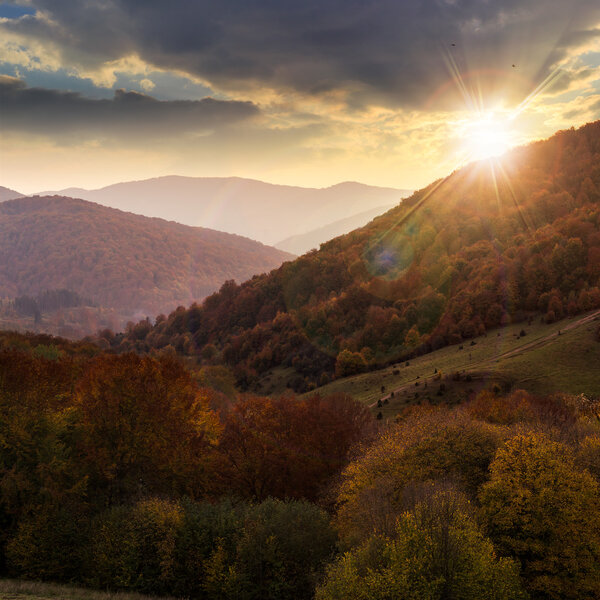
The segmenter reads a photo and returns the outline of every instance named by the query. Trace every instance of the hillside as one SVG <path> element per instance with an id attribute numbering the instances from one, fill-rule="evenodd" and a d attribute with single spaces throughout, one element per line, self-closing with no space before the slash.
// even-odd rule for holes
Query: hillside
<path id="1" fill-rule="evenodd" d="M 314 230 L 287 238 L 273 245 L 277 248 L 289 252 L 296 255 L 301 255 L 312 249 L 318 248 L 320 244 L 324 242 L 349 232 L 365 225 L 371 220 L 385 212 L 393 206 L 391 205 L 383 205 L 339 220 Z"/>
<path id="2" fill-rule="evenodd" d="M 234 368 L 239 386 L 252 388 L 275 367 L 289 367 L 288 384 L 299 392 L 325 383 L 334 376 L 341 377 L 474 338 L 499 325 L 542 317 L 547 323 L 600 306 L 600 121 L 578 129 L 559 132 L 548 140 L 513 150 L 499 160 L 471 164 L 422 190 L 362 228 L 324 244 L 320 249 L 240 286 L 226 285 L 201 306 L 178 312 L 154 328 L 120 339 L 121 348 L 153 349 L 175 340 L 203 362 L 224 363 Z"/>
<path id="3" fill-rule="evenodd" d="M 65 290 L 86 299 L 99 308 L 116 310 L 123 320 L 170 311 L 179 305 L 200 300 L 217 289 L 226 280 L 234 279 L 240 281 L 278 266 L 291 255 L 239 236 L 135 215 L 81 200 L 55 196 L 23 198 L 4 202 L 0 206 L 0 288 L 4 298 L 38 295 L 47 290 Z M 82 304 L 76 296 L 69 306 L 74 307 Z"/>
<path id="4" fill-rule="evenodd" d="M 0 186 L 0 202 L 5 202 L 3 201 L 19 198 L 24 197 L 24 195 L 16 191 L 9 188 L 3 187 L 5 186 Z"/>
<path id="5" fill-rule="evenodd" d="M 115 208 L 152 217 L 160 217 L 193 226 L 200 226 L 245 236 L 270 245 L 294 235 L 303 234 L 344 218 L 375 208 L 397 204 L 410 193 L 406 190 L 376 187 L 348 182 L 320 189 L 268 184 L 260 181 L 238 178 L 212 178 L 167 176 L 146 180 L 120 183 L 95 190 L 72 188 L 55 193 L 84 199 Z M 330 237 L 323 237 L 317 243 L 327 241 Z"/>
<path id="6" fill-rule="evenodd" d="M 344 393 L 369 406 L 375 414 L 381 411 L 384 418 L 392 418 L 409 407 L 420 404 L 453 404 L 463 401 L 474 393 L 499 386 L 503 392 L 509 389 L 522 389 L 534 394 L 552 394 L 559 390 L 565 393 L 600 398 L 600 383 L 595 366 L 600 364 L 600 311 L 596 310 L 549 324 L 539 321 L 512 324 L 493 330 L 462 345 L 449 346 L 401 363 L 392 364 L 382 369 L 335 380 L 318 390 L 323 394 Z M 277 371 L 261 379 L 261 393 L 283 393 L 285 386 L 284 373 Z"/>

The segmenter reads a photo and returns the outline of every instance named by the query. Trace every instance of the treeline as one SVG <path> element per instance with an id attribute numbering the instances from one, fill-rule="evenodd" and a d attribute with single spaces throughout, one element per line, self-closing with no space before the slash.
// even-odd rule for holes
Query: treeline
<path id="1" fill-rule="evenodd" d="M 196 357 L 204 364 L 225 364 L 234 369 L 239 387 L 253 389 L 260 377 L 276 366 L 293 367 L 297 374 L 290 383 L 297 392 L 309 391 L 335 377 L 355 373 L 474 337 L 503 324 L 536 318 L 549 322 L 600 307 L 600 121 L 578 129 L 560 132 L 548 140 L 513 151 L 500 164 L 484 162 L 467 167 L 417 193 L 365 227 L 321 245 L 321 249 L 239 285 L 230 280 L 201 304 L 137 324 L 131 323 L 124 336 L 109 336 L 111 346 L 121 351 L 148 351 L 170 348 L 179 353 Z"/>
<path id="2" fill-rule="evenodd" d="M 537 397 L 518 390 L 503 398 L 486 391 L 457 408 L 414 406 L 399 416 L 396 423 L 379 428 L 364 407 L 342 396 L 274 399 L 246 396 L 229 401 L 217 390 L 199 387 L 176 359 L 90 353 L 87 346 L 40 339 L 10 335 L 0 337 L 0 573 L 7 576 L 78 583 L 93 587 L 206 599 L 386 599 L 392 597 L 428 600 L 451 598 L 486 600 L 598 598 L 600 591 L 600 404 L 583 397 Z"/>

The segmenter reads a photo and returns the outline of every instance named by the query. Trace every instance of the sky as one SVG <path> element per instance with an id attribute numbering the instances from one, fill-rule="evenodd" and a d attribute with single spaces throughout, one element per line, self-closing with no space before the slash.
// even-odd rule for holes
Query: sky
<path id="1" fill-rule="evenodd" d="M 417 189 L 471 160 L 600 118 L 600 2 L 596 0 L 160 0 L 0 0 L 0 184 L 25 193 L 76 186 L 92 189 L 117 182 L 174 174 L 193 176 L 242 176 L 275 183 L 321 187 L 347 180 L 375 185 Z"/>

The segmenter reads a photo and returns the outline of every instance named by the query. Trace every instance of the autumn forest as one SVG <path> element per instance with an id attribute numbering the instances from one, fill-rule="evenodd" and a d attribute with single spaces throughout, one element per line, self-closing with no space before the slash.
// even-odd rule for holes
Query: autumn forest
<path id="1" fill-rule="evenodd" d="M 63 197 L 20 198 L 0 203 L 0 282 L 5 290 L 17 280 L 0 311 L 37 320 L 45 310 L 98 310 L 116 298 L 130 322 L 86 316 L 99 327 L 90 336 L 0 331 L 0 577 L 168 597 L 219 600 L 389 600 L 593 600 L 600 596 L 600 392 L 593 384 L 580 393 L 559 386 L 550 393 L 536 391 L 535 380 L 546 345 L 560 349 L 577 325 L 588 382 L 600 377 L 600 121 L 513 150 L 500 159 L 476 161 L 425 187 L 364 226 L 296 258 L 243 238 L 138 216 Z M 495 376 L 492 367 L 447 370 L 442 353 L 473 352 L 512 327 L 519 338 L 547 331 L 529 343 L 523 379 Z M 90 242 L 86 255 L 65 248 L 50 262 L 65 276 L 59 283 L 42 258 L 52 247 L 51 234 Z M 242 254 L 247 260 L 201 301 L 204 280 L 214 280 Z M 395 388 L 384 380 L 384 373 L 400 373 L 416 364 L 420 374 Z M 145 253 L 157 256 L 153 281 L 135 266 Z M 165 299 L 174 310 L 135 320 L 137 305 L 152 311 Z M 356 388 L 372 380 L 377 403 L 364 402 Z M 219 235 L 230 247 L 221 255 L 214 244 Z M 117 254 L 127 257 L 127 270 L 118 271 Z M 430 380 L 438 393 L 421 393 Z"/>

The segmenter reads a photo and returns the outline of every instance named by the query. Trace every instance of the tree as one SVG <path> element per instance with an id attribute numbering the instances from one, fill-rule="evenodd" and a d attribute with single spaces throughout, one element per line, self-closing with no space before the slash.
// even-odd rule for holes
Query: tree
<path id="1" fill-rule="evenodd" d="M 336 377 L 344 377 L 357 374 L 365 371 L 367 366 L 363 357 L 360 353 L 351 351 L 347 349 L 340 351 L 337 357 L 335 367 L 335 371 Z"/>
<path id="2" fill-rule="evenodd" d="M 339 488 L 337 521 L 341 536 L 347 543 L 356 543 L 365 539 L 374 533 L 392 536 L 396 519 L 406 508 L 406 491 L 416 482 L 436 480 L 452 480 L 470 494 L 475 494 L 479 486 L 488 478 L 488 468 L 501 441 L 500 434 L 497 428 L 489 424 L 472 421 L 467 415 L 454 411 L 437 409 L 414 412 L 404 421 L 385 430 L 379 439 L 343 471 Z"/>
<path id="3" fill-rule="evenodd" d="M 511 559 L 498 558 L 489 539 L 484 537 L 470 514 L 471 510 L 465 499 L 451 490 L 437 491 L 433 489 L 431 494 L 420 501 L 409 511 L 404 512 L 398 520 L 393 538 L 373 536 L 360 546 L 344 555 L 329 568 L 325 582 L 317 591 L 316 600 L 344 600 L 348 598 L 359 598 L 367 600 L 386 600 L 392 598 L 404 598 L 414 600 L 515 600 L 525 597 L 519 580 L 517 566 Z"/>
<path id="4" fill-rule="evenodd" d="M 499 449 L 490 469 L 491 479 L 483 487 L 479 496 L 489 535 L 502 553 L 516 557 L 521 563 L 526 584 L 534 598 L 549 598 L 553 600 L 595 598 L 600 596 L 600 496 L 598 483 L 588 472 L 578 470 L 568 448 L 537 433 L 516 436 Z"/>
<path id="5" fill-rule="evenodd" d="M 221 485 L 221 490 L 260 502 L 268 497 L 316 500 L 333 478 L 345 466 L 350 448 L 369 435 L 373 428 L 373 419 L 367 408 L 344 395 L 333 395 L 325 397 L 316 394 L 306 399 L 296 399 L 292 397 L 266 398 L 249 396 L 239 401 L 227 416 L 219 446 L 220 463 L 218 481 Z"/>
<path id="6" fill-rule="evenodd" d="M 215 413 L 208 408 L 206 398 L 200 395 L 189 374 L 175 359 L 164 357 L 160 360 L 128 354 L 120 356 L 105 355 L 96 360 L 80 382 L 76 392 L 75 404 L 79 417 L 80 449 L 90 473 L 93 488 L 102 493 L 108 505 L 152 493 L 203 495 L 211 446 L 217 439 L 219 427 Z"/>
<path id="7" fill-rule="evenodd" d="M 405 339 L 405 344 L 408 348 L 413 349 L 417 347 L 420 343 L 421 339 L 416 325 L 415 325 L 407 332 Z"/>
<path id="8" fill-rule="evenodd" d="M 326 562 L 334 552 L 336 537 L 326 512 L 307 502 L 286 502 L 270 499 L 260 504 L 250 507 L 245 516 L 241 533 L 236 548 L 235 557 L 231 566 L 229 587 L 233 593 L 229 597 L 241 600 L 309 600 L 313 598 L 315 586 L 322 574 Z"/>
<path id="9" fill-rule="evenodd" d="M 175 550 L 178 533 L 183 523 L 183 510 L 178 503 L 154 499 L 140 501 L 132 506 L 116 506 L 99 515 L 95 520 L 92 530 L 90 544 L 90 560 L 88 577 L 94 586 L 104 588 L 137 590 L 146 593 L 165 594 L 171 591 L 176 582 L 175 573 L 177 567 Z"/>

